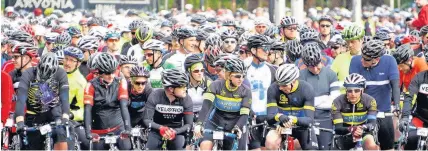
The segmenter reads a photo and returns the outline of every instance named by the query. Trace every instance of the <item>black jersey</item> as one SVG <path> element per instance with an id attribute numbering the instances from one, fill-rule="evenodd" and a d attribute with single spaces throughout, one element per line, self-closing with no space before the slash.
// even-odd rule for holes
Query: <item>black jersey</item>
<path id="1" fill-rule="evenodd" d="M 403 116 L 408 116 L 411 114 L 415 117 L 421 119 L 424 123 L 428 123 L 428 71 L 425 71 L 418 73 L 412 80 L 409 86 L 409 94 L 405 97 L 404 101 L 403 112 Z"/>
<path id="2" fill-rule="evenodd" d="M 359 102 L 355 104 L 350 103 L 346 97 L 346 94 L 343 94 L 336 98 L 333 102 L 332 111 L 333 123 L 336 124 L 342 123 L 346 126 L 350 126 L 351 125 L 353 126 L 365 124 L 368 120 L 376 120 L 377 111 L 377 107 L 376 102 L 374 98 L 367 94 L 363 93 L 361 97 Z"/>

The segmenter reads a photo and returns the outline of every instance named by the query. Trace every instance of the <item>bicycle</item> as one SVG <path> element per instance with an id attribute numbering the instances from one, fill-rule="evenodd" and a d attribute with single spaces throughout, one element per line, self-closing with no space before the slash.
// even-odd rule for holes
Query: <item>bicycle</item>
<path id="1" fill-rule="evenodd" d="M 146 129 L 139 126 L 135 126 L 137 127 L 131 129 L 131 133 L 130 137 L 131 143 L 133 150 L 144 150 L 146 149 L 146 145 L 148 138 L 148 133 L 150 130 L 150 128 Z"/>
<path id="2" fill-rule="evenodd" d="M 203 132 L 206 133 L 213 134 L 213 146 L 212 150 L 215 151 L 219 150 L 223 150 L 223 141 L 225 137 L 227 137 L 233 139 L 233 145 L 231 150 L 237 150 L 238 146 L 238 137 L 236 134 L 227 132 L 224 132 L 224 128 L 222 127 L 216 127 L 218 128 L 214 131 L 209 129 L 204 129 Z"/>
<path id="3" fill-rule="evenodd" d="M 12 117 L 13 119 L 13 113 L 10 113 L 10 115 L 2 129 L 2 150 L 20 150 L 21 146 L 19 139 L 19 136 L 12 134 L 16 134 L 16 127 L 15 129 L 13 122 L 14 124 Z M 9 139 L 12 138 L 12 140 Z M 13 135 L 12 137 L 10 136 Z"/>
<path id="4" fill-rule="evenodd" d="M 335 135 L 335 131 L 333 129 L 323 128 L 319 127 L 320 123 L 316 122 L 313 126 L 313 127 L 315 134 L 316 135 L 320 135 L 320 131 L 323 131 L 331 133 L 334 135 Z M 332 142 L 333 142 L 334 138 L 333 136 L 331 143 Z M 334 143 L 332 143 L 332 147 L 330 148 L 333 148 L 333 145 Z"/>
<path id="5" fill-rule="evenodd" d="M 356 138 L 352 136 L 353 139 L 355 143 L 356 143 L 354 147 L 349 150 L 356 151 L 363 151 L 363 144 L 362 139 L 363 141 L 362 137 L 358 138 Z M 343 135 L 334 135 L 333 139 L 334 141 L 332 145 L 332 148 L 334 148 L 334 146 L 339 142 L 335 141 L 340 137 L 347 137 L 352 135 L 350 132 L 349 134 Z M 369 131 L 370 129 L 366 125 L 362 125 L 363 131 L 365 133 Z M 338 148 L 339 150 L 343 150 L 342 148 Z M 374 131 L 376 131 L 376 125 Z"/>
<path id="6" fill-rule="evenodd" d="M 109 151 L 119 151 L 119 150 L 115 144 L 117 143 L 117 139 L 119 138 L 122 139 L 130 137 L 126 134 L 121 133 L 120 135 L 116 135 L 112 132 L 110 133 L 109 133 L 105 136 L 99 136 L 98 134 L 92 133 L 92 137 L 93 137 L 90 141 L 90 150 L 93 150 L 93 142 L 101 142 L 99 141 L 104 140 L 104 143 L 109 145 Z"/>
<path id="7" fill-rule="evenodd" d="M 41 136 L 42 135 L 45 135 L 45 139 L 44 144 L 45 145 L 44 150 L 48 150 L 49 151 L 53 149 L 53 142 L 52 133 L 53 129 L 65 127 L 66 128 L 67 138 L 69 138 L 69 132 L 68 125 L 64 125 L 60 124 L 61 120 L 57 120 L 56 122 L 51 122 L 47 124 L 40 126 L 38 124 L 34 124 L 34 126 L 32 127 L 26 127 L 24 130 L 24 136 L 23 141 L 24 145 L 28 145 L 28 142 L 26 134 L 28 132 L 33 132 L 40 131 Z"/>
<path id="8" fill-rule="evenodd" d="M 290 135 L 292 135 L 292 129 L 295 128 L 295 127 L 291 128 L 282 128 L 280 132 L 281 138 L 280 149 L 278 150 L 285 151 L 290 150 L 294 150 L 294 138 Z"/>
<path id="9" fill-rule="evenodd" d="M 428 128 L 416 127 L 412 126 L 408 126 L 408 130 L 416 130 L 417 132 L 417 136 L 419 136 L 418 141 L 417 149 L 415 150 L 421 151 L 428 148 L 428 143 L 427 145 L 428 139 Z M 408 133 L 408 132 L 409 131 L 405 132 Z"/>

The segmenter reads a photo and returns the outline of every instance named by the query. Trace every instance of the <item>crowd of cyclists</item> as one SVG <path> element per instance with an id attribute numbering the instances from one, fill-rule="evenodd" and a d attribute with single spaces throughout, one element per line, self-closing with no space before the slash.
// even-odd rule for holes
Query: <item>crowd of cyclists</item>
<path id="1" fill-rule="evenodd" d="M 384 150 L 401 149 L 410 150 L 427 150 L 428 116 L 428 22 L 425 16 L 403 21 L 410 30 L 396 31 L 396 24 L 391 27 L 383 20 L 372 35 L 368 21 L 363 25 L 347 23 L 349 13 L 344 13 L 339 20 L 327 11 L 321 12 L 314 21 L 317 25 L 300 24 L 293 16 L 283 17 L 278 25 L 273 24 L 257 10 L 255 18 L 250 12 L 241 11 L 238 19 L 223 16 L 221 11 L 215 17 L 207 11 L 193 14 L 179 13 L 175 10 L 163 15 L 140 16 L 134 11 L 101 17 L 85 11 L 75 11 L 68 13 L 52 9 L 36 9 L 32 12 L 19 11 L 7 6 L 1 20 L 2 77 L 1 119 L 2 123 L 2 149 L 11 150 L 25 149 L 30 150 L 54 149 L 59 150 L 100 150 L 115 149 L 182 150 L 292 150 L 296 149 L 311 150 Z M 416 0 L 417 7 L 422 8 L 420 14 L 427 15 L 428 0 Z"/>

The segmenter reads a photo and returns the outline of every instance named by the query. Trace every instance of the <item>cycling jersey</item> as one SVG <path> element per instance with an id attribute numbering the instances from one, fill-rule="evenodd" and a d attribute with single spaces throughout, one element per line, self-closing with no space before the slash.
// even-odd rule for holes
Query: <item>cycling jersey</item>
<path id="1" fill-rule="evenodd" d="M 316 75 L 315 75 L 307 69 L 301 70 L 300 73 L 299 79 L 307 82 L 311 84 L 314 90 L 315 94 L 314 103 L 314 107 L 318 109 L 326 109 L 330 110 L 333 99 L 340 95 L 339 89 L 340 85 L 341 84 L 337 81 L 337 77 L 336 75 L 331 69 L 324 67 L 322 67 L 320 73 Z"/>
<path id="2" fill-rule="evenodd" d="M 411 65 L 413 66 L 409 69 L 412 69 L 408 72 L 410 73 L 405 74 L 401 71 L 399 71 L 400 75 L 400 87 L 403 87 L 403 91 L 406 92 L 407 92 L 409 86 L 411 81 L 415 75 L 422 71 L 428 70 L 428 66 L 424 58 L 414 57 L 414 59 Z M 404 88 L 403 86 L 404 83 Z"/>
<path id="3" fill-rule="evenodd" d="M 366 80 L 366 87 L 365 92 L 376 99 L 378 107 L 378 111 L 383 112 L 391 112 L 391 100 L 398 101 L 399 97 L 399 91 L 398 94 L 398 99 L 395 98 L 394 89 L 399 89 L 392 86 L 392 80 L 399 80 L 399 74 L 397 64 L 395 60 L 392 56 L 388 55 L 383 55 L 380 59 L 379 63 L 375 66 L 368 69 L 362 66 L 361 60 L 363 56 L 359 55 L 352 58 L 349 73 L 357 73 L 363 76 Z M 394 97 L 391 96 L 391 90 L 392 92 Z"/>
<path id="4" fill-rule="evenodd" d="M 86 77 L 90 72 L 89 67 L 88 69 L 87 63 L 88 62 L 84 61 L 80 63 L 82 64 L 79 66 L 79 70 L 84 77 Z"/>
<path id="5" fill-rule="evenodd" d="M 263 62 L 259 64 L 252 62 L 250 67 L 248 68 L 247 73 L 247 78 L 250 82 L 251 87 L 252 97 L 253 100 L 251 106 L 252 111 L 257 115 L 267 115 L 267 90 L 271 84 L 275 81 L 275 70 L 272 66 L 267 64 Z"/>
<path id="6" fill-rule="evenodd" d="M 83 76 L 78 69 L 72 73 L 68 74 L 67 74 L 69 85 L 69 93 L 70 109 L 74 116 L 74 120 L 77 121 L 83 121 L 83 116 L 84 108 L 83 101 L 84 95 L 84 91 L 83 91 L 87 83 L 86 79 Z"/>
<path id="7" fill-rule="evenodd" d="M 192 53 L 184 54 L 177 50 L 178 51 L 171 52 L 164 56 L 162 59 L 165 63 L 168 63 L 174 65 L 176 68 L 177 69 L 184 71 L 184 62 L 187 57 L 191 55 L 192 55 Z"/>
<path id="8" fill-rule="evenodd" d="M 337 134 L 342 135 L 349 133 L 347 126 L 355 126 L 362 125 L 368 123 L 376 124 L 377 105 L 374 98 L 367 94 L 363 93 L 360 99 L 357 103 L 353 104 L 348 101 L 346 94 L 342 94 L 333 101 L 332 110 L 333 123 L 335 124 L 335 130 Z"/>
<path id="9" fill-rule="evenodd" d="M 128 107 L 131 118 L 131 124 L 134 126 L 138 124 L 142 124 L 142 120 L 144 117 L 144 107 L 147 101 L 149 96 L 152 92 L 153 90 L 150 84 L 148 83 L 146 83 L 143 93 L 139 93 L 139 94 L 133 89 L 131 83 L 128 83 L 129 87 L 128 86 L 128 91 L 130 103 Z"/>
<path id="10" fill-rule="evenodd" d="M 342 84 L 343 84 L 344 79 L 349 75 L 349 70 L 352 56 L 349 51 L 345 53 L 339 54 L 334 60 L 332 63 L 331 67 L 330 67 L 333 71 L 337 73 L 338 80 L 339 80 L 341 84 L 340 83 L 341 89 L 341 93 L 344 94 L 345 92 L 345 90 Z"/>
<path id="11" fill-rule="evenodd" d="M 146 104 L 145 109 L 145 115 L 144 122 L 147 127 L 151 127 L 153 129 L 159 130 L 161 126 L 166 126 L 170 128 L 174 128 L 177 134 L 181 134 L 187 131 L 187 129 L 192 127 L 193 121 L 193 106 L 191 98 L 187 95 L 183 98 L 177 98 L 172 101 L 169 100 L 164 89 L 155 89 L 150 95 Z"/>
<path id="12" fill-rule="evenodd" d="M 122 101 L 126 101 L 126 104 L 128 104 L 128 97 L 127 82 L 121 78 L 115 77 L 112 83 L 107 85 L 102 79 L 98 77 L 89 82 L 86 86 L 84 94 L 85 114 L 85 121 L 86 129 L 90 130 L 92 126 L 92 128 L 98 130 L 108 129 L 109 127 L 112 131 L 116 130 L 112 127 L 122 126 L 123 122 L 122 118 L 126 118 L 121 115 L 121 109 L 124 110 L 120 106 Z M 92 132 L 96 133 L 95 131 Z"/>
<path id="13" fill-rule="evenodd" d="M 425 123 L 428 123 L 428 92 L 428 71 L 424 71 L 419 73 L 414 77 L 409 86 L 409 95 L 406 95 L 404 102 L 402 117 L 407 117 L 411 115 L 421 120 Z"/>
<path id="14" fill-rule="evenodd" d="M 150 76 L 149 78 L 152 88 L 163 88 L 161 78 L 161 74 L 163 70 L 168 69 L 175 69 L 175 66 L 173 64 L 164 62 L 161 63 L 158 68 L 154 68 L 145 61 L 144 63 L 143 61 L 143 65 L 149 72 L 150 70 Z"/>
<path id="15" fill-rule="evenodd" d="M 199 112 L 202 108 L 204 98 L 203 97 L 203 93 L 205 93 L 208 88 L 211 84 L 212 82 L 209 78 L 205 76 L 203 79 L 201 84 L 197 86 L 192 86 L 190 82 L 189 83 L 187 91 L 188 94 L 192 100 L 193 104 L 193 111 L 194 113 Z"/>
<path id="16" fill-rule="evenodd" d="M 14 91 L 12 83 L 12 79 L 9 75 L 9 74 L 3 71 L 1 73 L 1 79 L 2 83 L 1 90 L 1 122 L 4 123 L 5 123 L 7 118 L 9 118 L 9 112 L 14 110 L 14 108 L 12 108 L 12 99 Z"/>
<path id="17" fill-rule="evenodd" d="M 314 110 L 315 112 L 314 103 L 314 98 L 315 96 L 314 91 L 311 85 L 305 81 L 297 80 L 293 86 L 290 94 L 285 94 L 283 91 L 279 90 L 279 86 L 276 82 L 270 86 L 268 90 L 268 102 L 267 106 L 268 118 L 269 123 L 274 123 L 279 122 L 279 118 L 284 115 L 287 116 L 293 116 L 297 117 L 297 121 L 293 121 L 299 126 L 309 126 L 313 122 L 314 118 Z"/>
<path id="18" fill-rule="evenodd" d="M 143 50 L 141 46 L 141 44 L 137 44 L 132 46 L 131 46 L 127 52 L 127 55 L 131 55 L 135 57 L 136 58 L 138 62 L 143 62 L 144 60 Z"/>
<path id="19" fill-rule="evenodd" d="M 26 105 L 26 114 L 39 114 L 48 111 L 52 108 L 60 105 L 62 109 L 62 113 L 69 113 L 69 102 L 68 100 L 69 86 L 66 73 L 64 69 L 58 67 L 57 72 L 51 78 L 48 83 L 36 81 L 37 67 L 31 67 L 23 72 L 20 80 L 17 92 L 17 97 L 16 112 L 15 110 L 16 117 L 20 116 L 24 116 L 24 108 Z M 45 100 L 48 103 L 44 106 L 41 101 L 42 94 L 49 94 L 55 97 Z"/>
<path id="20" fill-rule="evenodd" d="M 199 113 L 198 123 L 199 122 L 211 123 L 217 126 L 223 127 L 226 131 L 230 131 L 236 124 L 241 130 L 246 123 L 248 119 L 249 114 L 252 101 L 251 89 L 244 85 L 242 85 L 234 89 L 230 88 L 230 81 L 222 80 L 217 80 L 212 83 L 204 95 L 204 101 L 202 109 Z M 211 105 L 213 106 L 211 110 Z M 211 113 L 207 116 L 207 115 L 208 113 Z"/>
<path id="21" fill-rule="evenodd" d="M 331 57 L 324 55 L 322 56 L 321 57 L 321 63 L 326 67 L 330 67 L 332 65 L 333 59 Z M 300 58 L 296 60 L 295 63 L 297 67 L 301 70 L 305 69 L 308 67 L 304 64 L 303 59 Z"/>

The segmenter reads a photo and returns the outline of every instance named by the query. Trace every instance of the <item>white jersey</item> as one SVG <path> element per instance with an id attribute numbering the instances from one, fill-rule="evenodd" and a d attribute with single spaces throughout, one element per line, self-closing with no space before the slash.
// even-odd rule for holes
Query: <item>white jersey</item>
<path id="1" fill-rule="evenodd" d="M 136 44 L 136 45 L 131 46 L 127 52 L 128 53 L 125 55 L 129 56 L 134 56 L 137 60 L 137 61 L 141 63 L 142 62 L 144 61 L 144 57 L 142 48 L 141 48 L 140 44 Z"/>
<path id="2" fill-rule="evenodd" d="M 272 75 L 270 67 L 264 63 L 259 64 L 259 65 L 252 63 L 251 62 L 251 66 L 248 69 L 247 74 L 247 78 L 250 82 L 251 86 L 252 98 L 251 110 L 257 115 L 267 115 L 267 91 L 272 81 Z"/>
<path id="3" fill-rule="evenodd" d="M 180 52 L 178 51 L 179 50 L 175 51 L 175 53 L 166 55 L 164 59 L 165 59 L 165 63 L 169 63 L 173 65 L 174 65 L 175 68 L 180 70 L 184 71 L 184 62 L 186 58 L 187 57 L 191 55 L 192 54 L 184 54 Z"/>

